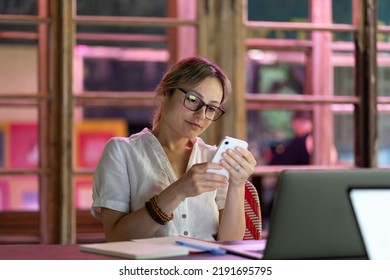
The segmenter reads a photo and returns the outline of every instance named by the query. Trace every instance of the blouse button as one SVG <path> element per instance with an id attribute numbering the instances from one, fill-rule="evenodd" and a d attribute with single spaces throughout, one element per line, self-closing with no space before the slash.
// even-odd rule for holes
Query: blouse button
<path id="1" fill-rule="evenodd" d="M 182 218 L 185 219 L 187 217 L 186 214 L 182 214 Z"/>
<path id="2" fill-rule="evenodd" d="M 184 235 L 186 235 L 187 237 L 188 233 L 187 231 L 186 231 L 184 231 Z"/>

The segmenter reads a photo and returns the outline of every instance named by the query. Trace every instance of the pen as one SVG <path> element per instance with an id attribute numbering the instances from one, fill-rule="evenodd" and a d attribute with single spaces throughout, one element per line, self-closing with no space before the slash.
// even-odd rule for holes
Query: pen
<path id="1" fill-rule="evenodd" d="M 185 242 L 181 241 L 176 241 L 176 245 L 177 243 L 178 245 L 192 248 L 197 249 L 208 252 L 212 254 L 217 254 L 219 255 L 226 254 L 226 250 L 217 248 L 208 247 L 195 244 Z"/>

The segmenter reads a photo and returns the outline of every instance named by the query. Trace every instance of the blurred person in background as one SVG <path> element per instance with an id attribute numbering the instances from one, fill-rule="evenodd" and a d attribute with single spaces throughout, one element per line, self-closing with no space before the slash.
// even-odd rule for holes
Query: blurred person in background
<path id="1" fill-rule="evenodd" d="M 293 133 L 293 138 L 283 140 L 277 144 L 272 148 L 271 157 L 267 165 L 310 165 L 312 160 L 313 148 L 313 138 L 312 134 L 313 128 L 313 119 L 311 111 L 297 111 L 292 115 L 291 122 L 291 129 Z M 262 179 L 262 204 L 263 226 L 266 231 L 268 224 L 276 192 L 277 176 L 271 176 L 264 176 Z M 337 151 L 333 146 L 331 154 L 331 164 L 336 164 L 338 160 Z"/>

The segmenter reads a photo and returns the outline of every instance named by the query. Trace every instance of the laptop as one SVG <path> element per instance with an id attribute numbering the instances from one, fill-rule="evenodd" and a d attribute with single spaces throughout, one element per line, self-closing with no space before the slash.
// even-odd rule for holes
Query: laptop
<path id="1" fill-rule="evenodd" d="M 368 259 L 349 201 L 348 189 L 350 185 L 365 184 L 383 185 L 390 183 L 390 174 L 389 170 L 370 169 L 324 170 L 288 170 L 282 171 L 279 177 L 273 209 L 270 217 L 269 232 L 264 253 L 264 259 Z"/>
<path id="2" fill-rule="evenodd" d="M 390 260 L 390 186 L 355 186 L 350 188 L 349 195 L 351 204 L 361 236 L 363 242 L 369 259 L 374 260 Z"/>

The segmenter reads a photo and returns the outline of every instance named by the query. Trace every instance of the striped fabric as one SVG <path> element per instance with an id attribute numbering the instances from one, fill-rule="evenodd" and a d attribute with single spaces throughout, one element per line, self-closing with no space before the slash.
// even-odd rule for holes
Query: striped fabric
<path id="1" fill-rule="evenodd" d="M 245 234 L 243 240 L 260 240 L 262 232 L 262 227 L 260 207 L 260 202 L 258 194 L 256 189 L 254 185 L 250 182 L 246 180 L 245 189 L 245 198 L 244 205 L 245 209 L 246 227 Z"/>

